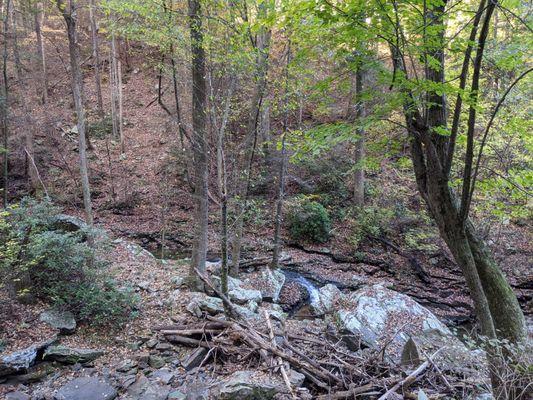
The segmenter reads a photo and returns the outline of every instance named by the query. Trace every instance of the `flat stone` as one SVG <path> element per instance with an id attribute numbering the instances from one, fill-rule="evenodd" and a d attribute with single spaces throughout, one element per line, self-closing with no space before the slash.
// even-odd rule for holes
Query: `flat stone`
<path id="1" fill-rule="evenodd" d="M 24 393 L 19 391 L 17 391 L 13 392 L 7 393 L 6 398 L 6 400 L 30 400 L 31 398 L 30 396 Z"/>
<path id="2" fill-rule="evenodd" d="M 103 380 L 93 377 L 80 377 L 82 378 L 77 378 L 69 382 L 59 389 L 54 396 L 54 400 L 113 400 L 117 395 L 117 391 L 109 384 Z"/>
<path id="3" fill-rule="evenodd" d="M 3 355 L 0 358 L 0 377 L 25 372 L 34 364 L 38 356 L 42 351 L 53 343 L 56 339 L 55 338 L 32 346 L 27 348 Z"/>
<path id="4" fill-rule="evenodd" d="M 137 367 L 138 366 L 138 362 L 130 359 L 126 359 L 128 360 L 124 360 L 116 369 L 118 372 L 122 372 L 125 373 Z"/>
<path id="5" fill-rule="evenodd" d="M 234 373 L 224 380 L 220 386 L 218 396 L 215 398 L 222 400 L 272 400 L 281 389 L 279 386 L 272 383 L 271 379 L 267 376 L 257 374 L 256 371 L 239 371 Z"/>
<path id="6" fill-rule="evenodd" d="M 166 385 L 170 383 L 174 377 L 176 375 L 168 368 L 162 368 L 155 371 L 149 376 L 150 380 L 155 380 L 159 382 L 161 382 Z"/>
<path id="7" fill-rule="evenodd" d="M 59 330 L 61 334 L 72 334 L 76 329 L 76 321 L 73 314 L 68 311 L 48 310 L 40 313 L 40 321 L 44 322 L 50 326 L 54 328 Z"/>
<path id="8" fill-rule="evenodd" d="M 43 360 L 53 361 L 57 361 L 61 363 L 68 364 L 74 364 L 78 363 L 82 364 L 87 363 L 96 359 L 104 354 L 104 352 L 100 350 L 91 349 L 71 348 L 60 345 L 55 346 L 49 346 L 45 351 L 43 355 Z"/>
<path id="9" fill-rule="evenodd" d="M 149 365 L 153 368 L 158 369 L 164 366 L 165 365 L 165 361 L 162 357 L 156 356 L 150 356 L 148 362 Z"/>
<path id="10" fill-rule="evenodd" d="M 161 385 L 157 383 L 151 382 L 146 376 L 140 375 L 138 379 L 126 390 L 131 399 L 136 400 L 166 400 L 170 391 L 170 386 L 166 385 Z"/>
<path id="11" fill-rule="evenodd" d="M 199 347 L 191 352 L 181 363 L 183 367 L 186 371 L 189 371 L 199 366 L 202 361 L 205 357 L 207 353 L 207 349 L 203 347 Z"/>

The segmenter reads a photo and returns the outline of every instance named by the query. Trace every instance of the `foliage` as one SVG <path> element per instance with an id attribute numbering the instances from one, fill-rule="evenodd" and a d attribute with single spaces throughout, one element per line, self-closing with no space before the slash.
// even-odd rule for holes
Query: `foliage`
<path id="1" fill-rule="evenodd" d="M 88 124 L 88 133 L 91 138 L 96 138 L 101 139 L 111 135 L 112 134 L 113 126 L 112 119 L 110 115 L 106 115 L 103 119 L 99 119 L 93 122 Z"/>
<path id="2" fill-rule="evenodd" d="M 323 205 L 316 201 L 304 196 L 296 199 L 290 206 L 287 218 L 287 225 L 291 238 L 297 241 L 302 240 L 306 240 L 319 243 L 324 243 L 329 239 L 331 224 L 329 213 Z"/>
<path id="3" fill-rule="evenodd" d="M 133 314 L 136 300 L 128 290 L 120 290 L 105 272 L 105 265 L 97 255 L 97 248 L 105 245 L 101 239 L 92 247 L 83 239 L 90 236 L 95 242 L 98 235 L 96 231 L 91 229 L 77 232 L 64 232 L 56 228 L 55 222 L 59 209 L 46 200 L 40 202 L 25 198 L 19 205 L 15 205 L 0 214 L 0 269 L 2 278 L 0 284 L 9 288 L 12 293 L 20 299 L 37 298 L 49 302 L 52 306 L 70 310 L 81 320 L 90 320 L 96 323 L 112 322 L 117 323 L 123 322 Z"/>
<path id="4" fill-rule="evenodd" d="M 370 205 L 355 210 L 355 216 L 352 220 L 352 232 L 350 238 L 351 243 L 356 246 L 364 239 L 369 236 L 377 237 L 386 235 L 389 231 L 390 224 L 395 215 L 394 210 L 390 208 Z"/>

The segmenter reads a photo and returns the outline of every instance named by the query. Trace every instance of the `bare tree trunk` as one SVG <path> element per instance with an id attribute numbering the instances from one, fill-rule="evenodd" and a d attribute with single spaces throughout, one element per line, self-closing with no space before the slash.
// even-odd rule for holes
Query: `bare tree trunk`
<path id="1" fill-rule="evenodd" d="M 364 205 L 364 192 L 365 182 L 364 161 L 365 149 L 364 130 L 360 127 L 357 131 L 358 138 L 355 144 L 354 159 L 354 204 L 360 207 Z M 364 74 L 361 65 L 358 65 L 355 75 L 356 82 L 355 83 L 355 99 L 356 103 L 355 108 L 356 114 L 355 112 L 356 123 L 361 125 L 364 114 L 364 108 L 362 96 Z"/>
<path id="2" fill-rule="evenodd" d="M 17 80 L 20 82 L 23 78 L 22 66 L 21 61 L 18 43 L 18 35 L 17 28 L 16 13 L 14 1 L 10 1 L 8 9 L 12 26 L 12 32 L 11 36 L 13 49 L 13 56 L 15 63 L 15 68 L 17 76 Z"/>
<path id="3" fill-rule="evenodd" d="M 81 63 L 79 53 L 77 31 L 76 22 L 77 24 L 77 12 L 76 5 L 74 0 L 69 0 L 69 6 L 67 7 L 63 0 L 57 0 L 57 5 L 65 20 L 67 27 L 67 32 L 69 43 L 69 49 L 72 85 L 72 89 L 77 117 L 77 123 L 79 138 L 78 142 L 79 150 L 79 160 L 83 194 L 83 199 L 87 223 L 91 226 L 93 225 L 93 218 L 88 171 L 86 150 L 87 140 L 86 133 L 85 102 L 82 71 L 80 67 Z"/>
<path id="4" fill-rule="evenodd" d="M 290 41 L 289 43 L 287 52 L 285 72 L 284 117 L 282 139 L 279 165 L 278 184 L 278 198 L 276 204 L 276 210 L 274 226 L 273 251 L 271 264 L 271 268 L 275 269 L 279 267 L 279 262 L 281 251 L 281 228 L 283 216 L 283 205 L 285 186 L 286 156 L 286 137 L 288 133 L 289 125 L 289 69 L 291 56 Z"/>
<path id="5" fill-rule="evenodd" d="M 4 210 L 8 205 L 8 189 L 9 167 L 8 159 L 9 155 L 8 146 L 9 136 L 8 113 L 9 109 L 8 105 L 9 97 L 7 68 L 8 54 L 8 42 L 7 40 L 9 32 L 9 16 L 10 0 L 6 0 L 4 8 L 3 25 L 3 38 L 4 36 L 2 75 L 3 73 L 3 90 L 1 102 L 2 110 L 2 126 L 3 140 L 4 138 L 2 153 L 3 151 L 3 202 Z"/>
<path id="6" fill-rule="evenodd" d="M 247 209 L 247 205 L 253 160 L 257 142 L 257 131 L 261 108 L 267 81 L 268 62 L 271 31 L 265 30 L 258 34 L 257 41 L 256 81 L 256 85 L 254 89 L 244 145 L 244 155 L 241 167 L 242 175 L 237 176 L 235 203 L 236 211 L 235 210 L 236 219 L 234 226 L 234 233 L 232 241 L 232 259 L 231 272 L 232 276 L 237 276 L 239 272 L 239 266 L 243 232 L 244 216 Z M 267 12 L 264 5 L 260 12 Z"/>
<path id="7" fill-rule="evenodd" d="M 208 232 L 208 187 L 207 138 L 207 121 L 206 106 L 207 108 L 205 53 L 203 39 L 201 12 L 201 5 L 199 0 L 188 0 L 191 42 L 192 62 L 192 89 L 193 121 L 192 143 L 194 162 L 194 178 L 195 218 L 194 241 L 189 274 L 189 279 L 192 287 L 199 289 L 203 286 L 196 272 L 204 273 L 206 260 Z"/>
<path id="8" fill-rule="evenodd" d="M 36 9 L 34 15 L 34 20 L 36 39 L 37 50 L 39 66 L 34 71 L 40 71 L 40 74 L 36 74 L 36 86 L 37 88 L 41 87 L 39 94 L 44 105 L 48 102 L 48 80 L 47 73 L 46 56 L 42 33 L 43 11 L 44 6 L 42 2 L 36 3 Z"/>
<path id="9" fill-rule="evenodd" d="M 89 10 L 91 30 L 91 35 L 93 55 L 93 66 L 95 77 L 95 83 L 97 99 L 97 109 L 99 117 L 102 118 L 104 117 L 103 101 L 102 96 L 101 82 L 100 71 L 100 56 L 98 34 L 98 27 L 95 14 L 96 10 L 96 5 L 95 0 L 90 0 Z"/>

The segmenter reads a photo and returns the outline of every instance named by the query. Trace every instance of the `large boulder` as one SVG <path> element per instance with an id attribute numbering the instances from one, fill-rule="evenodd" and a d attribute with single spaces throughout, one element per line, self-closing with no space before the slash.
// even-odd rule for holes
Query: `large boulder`
<path id="1" fill-rule="evenodd" d="M 127 389 L 127 393 L 130 399 L 135 400 L 166 400 L 170 392 L 171 387 L 158 379 L 151 380 L 144 375 L 140 375 L 134 383 Z"/>
<path id="2" fill-rule="evenodd" d="M 470 350 L 456 336 L 445 335 L 440 331 L 431 329 L 419 332 L 411 336 L 402 348 L 401 359 L 402 364 L 411 367 L 416 367 L 425 361 L 431 356 L 432 362 L 438 366 L 441 371 L 446 372 L 451 372 L 458 375 L 476 377 L 482 380 L 487 374 L 485 353 L 481 350 Z"/>
<path id="3" fill-rule="evenodd" d="M 53 225 L 54 229 L 66 232 L 74 232 L 86 230 L 88 226 L 85 221 L 78 217 L 64 214 L 59 214 L 54 218 Z"/>
<path id="4" fill-rule="evenodd" d="M 399 293 L 385 288 L 380 284 L 358 290 L 352 294 L 338 304 L 339 309 L 334 314 L 337 325 L 340 331 L 353 337 L 366 347 L 379 348 L 386 344 L 385 349 L 386 355 L 394 359 L 399 359 L 403 347 L 410 337 L 426 330 L 434 330 L 447 337 L 453 336 L 451 332 L 435 315 L 408 296 Z"/>
<path id="5" fill-rule="evenodd" d="M 228 295 L 230 299 L 235 303 L 240 304 L 245 304 L 251 302 L 260 303 L 262 300 L 262 293 L 258 290 L 241 288 L 240 286 L 236 288 L 228 291 Z"/>
<path id="6" fill-rule="evenodd" d="M 310 304 L 311 310 L 315 316 L 319 316 L 330 313 L 334 308 L 335 304 L 339 301 L 343 299 L 344 296 L 338 287 L 332 284 L 328 284 L 318 289 L 317 295 L 310 298 Z"/>
<path id="7" fill-rule="evenodd" d="M 218 394 L 215 398 L 222 400 L 272 400 L 281 389 L 279 385 L 273 383 L 271 377 L 265 374 L 258 373 L 257 371 L 237 371 L 224 380 L 220 386 Z"/>
<path id="8" fill-rule="evenodd" d="M 40 321 L 44 322 L 53 328 L 58 329 L 61 334 L 70 334 L 74 332 L 76 328 L 76 321 L 73 314 L 68 311 L 62 311 L 50 309 L 52 310 L 43 311 L 40 315 Z"/>
<path id="9" fill-rule="evenodd" d="M 68 364 L 74 364 L 79 363 L 84 364 L 92 361 L 103 355 L 103 351 L 91 349 L 72 348 L 60 345 L 51 346 L 46 349 L 43 355 L 43 360 L 48 361 L 57 361 L 61 363 Z"/>
<path id="10" fill-rule="evenodd" d="M 191 296 L 191 300 L 186 309 L 193 315 L 200 317 L 203 310 L 212 315 L 224 312 L 224 309 L 222 300 L 218 298 L 208 296 L 204 293 L 195 293 Z"/>
<path id="11" fill-rule="evenodd" d="M 117 395 L 117 391 L 110 384 L 103 380 L 93 377 L 80 377 L 82 378 L 77 378 L 69 382 L 59 389 L 54 396 L 54 400 L 113 400 Z"/>
<path id="12" fill-rule="evenodd" d="M 15 374 L 26 372 L 37 360 L 45 348 L 51 345 L 56 339 L 52 339 L 45 342 L 43 342 L 15 352 L 0 356 L 0 377 Z"/>
<path id="13" fill-rule="evenodd" d="M 286 277 L 280 270 L 274 270 L 267 268 L 262 271 L 261 276 L 259 283 L 259 289 L 262 295 L 263 299 L 268 301 L 277 302 L 279 298 L 280 293 L 285 282 Z"/>

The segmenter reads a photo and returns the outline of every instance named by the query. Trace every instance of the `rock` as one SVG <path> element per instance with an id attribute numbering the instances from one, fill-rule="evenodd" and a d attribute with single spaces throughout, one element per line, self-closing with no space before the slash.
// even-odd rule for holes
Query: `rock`
<path id="1" fill-rule="evenodd" d="M 280 387 L 272 383 L 272 379 L 267 375 L 261 374 L 254 371 L 239 371 L 234 373 L 224 380 L 219 389 L 218 396 L 215 398 L 222 400 L 268 400 L 273 399 L 276 394 L 280 391 Z"/>
<path id="2" fill-rule="evenodd" d="M 289 373 L 288 372 L 289 380 L 292 386 L 298 388 L 302 386 L 305 380 L 305 375 L 292 369 L 291 369 Z"/>
<path id="3" fill-rule="evenodd" d="M 287 319 L 287 314 L 284 312 L 282 307 L 278 304 L 274 303 L 270 303 L 264 302 L 266 303 L 262 303 L 257 312 L 260 315 L 264 315 L 264 311 L 262 310 L 266 309 L 269 313 L 270 317 L 278 321 L 283 321 Z"/>
<path id="4" fill-rule="evenodd" d="M 91 349 L 71 348 L 65 346 L 59 345 L 51 346 L 46 349 L 43 355 L 43 360 L 53 361 L 57 361 L 61 363 L 68 364 L 74 364 L 79 363 L 83 364 L 94 360 L 104 354 L 103 351 Z"/>
<path id="5" fill-rule="evenodd" d="M 319 289 L 316 298 L 312 298 L 310 306 L 312 311 L 314 315 L 319 316 L 330 313 L 333 309 L 336 303 L 343 298 L 343 294 L 335 285 L 331 284 L 327 284 Z"/>
<path id="6" fill-rule="evenodd" d="M 44 349 L 51 345 L 56 339 L 52 339 L 9 354 L 4 355 L 0 357 L 0 377 L 25 372 L 33 365 Z"/>
<path id="7" fill-rule="evenodd" d="M 117 373 L 118 372 L 126 373 L 134 369 L 138 366 L 138 362 L 134 360 L 128 359 L 126 360 L 124 360 L 116 369 Z"/>
<path id="8" fill-rule="evenodd" d="M 334 314 L 337 325 L 341 333 L 346 333 L 352 335 L 364 345 L 368 347 L 378 348 L 385 343 L 388 343 L 385 354 L 393 359 L 399 359 L 403 346 L 411 336 L 427 330 L 435 330 L 446 336 L 453 336 L 450 331 L 435 315 L 408 296 L 390 290 L 380 285 L 377 285 L 361 289 L 353 293 L 345 299 Z"/>
<path id="9" fill-rule="evenodd" d="M 185 400 L 187 399 L 187 395 L 181 391 L 179 390 L 177 390 L 170 393 L 169 394 L 167 400 Z"/>
<path id="10" fill-rule="evenodd" d="M 135 400 L 166 400 L 170 391 L 170 386 L 166 385 L 161 385 L 157 383 L 151 382 L 146 376 L 140 375 L 138 379 L 127 389 L 127 392 L 130 397 Z"/>
<path id="11" fill-rule="evenodd" d="M 272 270 L 269 268 L 267 268 L 262 271 L 260 282 L 260 287 L 259 289 L 261 292 L 263 300 L 275 302 L 279 301 L 279 296 L 282 288 L 285 282 L 285 275 L 281 271 L 277 270 Z"/>
<path id="12" fill-rule="evenodd" d="M 181 363 L 183 367 L 186 371 L 189 371 L 199 366 L 205 357 L 207 353 L 207 349 L 203 347 L 198 347 L 198 348 L 191 352 Z"/>
<path id="13" fill-rule="evenodd" d="M 262 300 L 262 295 L 261 291 L 252 289 L 245 289 L 240 287 L 228 291 L 228 295 L 230 299 L 235 303 L 240 304 L 245 304 L 252 301 L 259 304 Z"/>
<path id="14" fill-rule="evenodd" d="M 181 288 L 185 286 L 186 286 L 186 280 L 184 277 L 180 276 L 175 276 L 171 279 L 171 283 L 177 288 Z"/>
<path id="15" fill-rule="evenodd" d="M 150 380 L 155 380 L 161 382 L 166 385 L 170 383 L 174 377 L 175 375 L 170 369 L 166 368 L 162 368 L 153 372 L 150 376 Z"/>
<path id="16" fill-rule="evenodd" d="M 203 293 L 196 293 L 191 297 L 191 301 L 186 308 L 193 315 L 197 316 L 198 309 L 202 311 L 205 311 L 212 315 L 224 312 L 223 303 L 221 299 L 214 297 L 210 297 Z"/>
<path id="17" fill-rule="evenodd" d="M 431 359 L 439 368 L 442 372 L 451 372 L 460 375 L 467 375 L 472 376 L 478 374 L 484 375 L 486 372 L 486 358 L 484 352 L 480 350 L 469 350 L 456 336 L 445 335 L 441 332 L 437 330 L 426 330 L 413 335 L 409 338 L 403 347 L 401 357 L 402 364 L 411 367 L 416 367 L 426 360 L 428 355 L 434 354 L 437 350 L 441 350 Z"/>
<path id="18" fill-rule="evenodd" d="M 157 369 L 161 368 L 165 365 L 165 361 L 162 357 L 156 356 L 150 356 L 148 362 L 148 363 L 152 368 Z"/>
<path id="19" fill-rule="evenodd" d="M 117 396 L 117 392 L 113 387 L 103 380 L 93 377 L 80 377 L 69 382 L 58 390 L 54 397 L 55 400 L 112 400 Z"/>
<path id="20" fill-rule="evenodd" d="M 24 374 L 18 375 L 16 377 L 16 381 L 22 383 L 33 383 L 42 381 L 49 375 L 53 373 L 56 369 L 52 363 L 45 362 L 41 362 L 30 368 L 28 372 Z"/>
<path id="21" fill-rule="evenodd" d="M 146 347 L 151 348 L 152 348 L 156 347 L 158 343 L 159 343 L 157 339 L 150 339 L 145 343 Z"/>
<path id="22" fill-rule="evenodd" d="M 76 321 L 73 314 L 68 311 L 48 310 L 40 313 L 40 321 L 44 322 L 54 328 L 59 330 L 60 334 L 71 334 L 75 332 L 76 326 Z"/>
<path id="23" fill-rule="evenodd" d="M 89 226 L 82 219 L 77 217 L 64 214 L 59 214 L 54 218 L 53 227 L 54 229 L 59 230 L 66 232 L 74 232 L 86 230 Z"/>
<path id="24" fill-rule="evenodd" d="M 5 400 L 30 400 L 31 398 L 30 396 L 22 392 L 18 391 L 14 391 L 14 392 L 7 393 Z"/>

